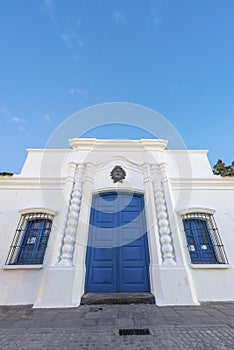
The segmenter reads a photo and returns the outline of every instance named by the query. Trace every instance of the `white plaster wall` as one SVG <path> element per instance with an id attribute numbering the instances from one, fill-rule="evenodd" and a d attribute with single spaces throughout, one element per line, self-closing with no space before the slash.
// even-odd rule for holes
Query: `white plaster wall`
<path id="1" fill-rule="evenodd" d="M 59 233 L 58 227 L 59 215 L 56 215 L 53 222 L 53 227 L 50 236 L 42 268 L 36 269 L 19 268 L 19 266 L 6 266 L 5 263 L 21 216 L 19 210 L 30 208 L 44 208 L 44 206 L 41 194 L 41 190 L 37 189 L 21 189 L 17 186 L 14 190 L 3 190 L 1 187 L 0 214 L 0 279 L 1 283 L 0 294 L 0 304 L 31 304 L 35 303 L 40 288 L 43 271 L 50 263 L 52 258 L 53 249 L 56 237 Z M 45 190 L 46 198 L 47 196 L 50 200 L 47 207 L 54 210 L 59 213 L 60 208 L 61 198 L 55 190 Z M 6 187 L 10 187 L 8 183 Z"/>
<path id="2" fill-rule="evenodd" d="M 187 246 L 186 238 L 184 233 L 182 221 L 178 214 L 178 218 L 185 252 L 188 265 L 190 266 L 198 299 L 199 301 L 230 300 L 234 300 L 234 216 L 234 178 L 233 181 L 233 186 L 227 186 L 225 189 L 225 180 L 224 180 L 216 176 L 216 185 L 211 186 L 208 181 L 207 184 L 200 184 L 201 189 L 197 188 L 190 191 L 181 189 L 180 194 L 181 198 L 187 198 L 189 192 L 191 196 L 190 202 L 180 206 L 176 209 L 179 210 L 195 207 L 214 209 L 216 211 L 214 216 L 225 251 L 228 259 L 229 265 L 227 266 L 211 265 L 207 266 L 203 265 L 194 267 L 191 263 Z M 220 188 L 219 181 L 223 184 L 222 189 Z M 174 192 L 178 192 L 178 190 L 174 190 Z"/>
<path id="3" fill-rule="evenodd" d="M 71 154 L 71 150 L 28 150 L 28 154 L 20 175 L 24 177 L 47 177 L 54 178 L 52 177 L 58 178 L 66 176 L 67 172 L 67 164 L 70 160 Z"/>
<path id="4" fill-rule="evenodd" d="M 177 177 L 182 178 L 201 178 L 214 177 L 211 166 L 208 159 L 207 154 L 208 151 L 194 150 L 171 150 L 169 151 L 165 151 L 165 160 L 168 164 L 168 176 L 171 178 Z"/>
<path id="5" fill-rule="evenodd" d="M 20 304 L 25 305 L 30 304 L 34 304 L 36 300 L 38 292 L 40 287 L 42 275 L 42 270 L 20 270 L 0 270 L 1 289 L 0 292 L 0 305 L 15 305 Z"/>

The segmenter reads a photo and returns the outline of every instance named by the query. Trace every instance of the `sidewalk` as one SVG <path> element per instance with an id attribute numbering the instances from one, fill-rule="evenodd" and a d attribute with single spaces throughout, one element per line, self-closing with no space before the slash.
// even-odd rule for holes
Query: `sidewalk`
<path id="1" fill-rule="evenodd" d="M 95 350 L 112 350 L 119 349 L 154 350 L 158 349 L 177 350 L 181 349 L 190 350 L 210 349 L 215 350 L 229 349 L 234 350 L 234 303 L 209 303 L 199 306 L 184 306 L 160 307 L 151 304 L 125 305 L 83 305 L 78 308 L 64 309 L 33 309 L 29 306 L 0 306 L 0 349 L 5 350 L 42 350 L 61 350 L 86 350 L 90 349 Z M 149 328 L 150 335 L 135 335 L 119 336 L 119 330 L 125 329 L 144 329 Z"/>

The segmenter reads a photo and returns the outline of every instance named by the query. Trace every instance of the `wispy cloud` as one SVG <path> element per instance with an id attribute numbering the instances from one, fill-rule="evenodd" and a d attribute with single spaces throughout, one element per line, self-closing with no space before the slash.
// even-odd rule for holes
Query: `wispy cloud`
<path id="1" fill-rule="evenodd" d="M 55 29 L 55 34 L 57 38 L 61 41 L 61 46 L 71 54 L 71 58 L 74 68 L 75 73 L 78 71 L 77 66 L 81 59 L 83 50 L 85 50 L 86 41 L 83 39 L 81 31 L 81 22 L 77 16 L 73 21 L 70 17 L 68 22 L 66 16 L 60 16 L 59 10 L 59 6 L 58 1 L 54 0 L 42 0 L 42 9 L 44 13 L 53 24 Z M 83 97 L 83 99 L 87 99 L 87 92 L 81 91 L 79 89 L 71 88 L 69 92 L 71 94 L 76 94 Z M 125 16 L 119 12 L 116 12 L 115 15 L 118 20 L 126 18 Z M 76 81 L 77 84 L 77 78 Z"/>
<path id="2" fill-rule="evenodd" d="M 57 25 L 57 21 L 55 17 L 53 12 L 54 8 L 54 1 L 52 0 L 44 0 L 43 4 L 43 8 L 49 18 L 53 23 Z"/>
<path id="3" fill-rule="evenodd" d="M 78 34 L 73 31 L 71 34 L 67 34 L 61 33 L 60 35 L 60 39 L 71 49 L 73 49 L 77 47 L 83 47 L 84 45 L 83 41 L 82 41 L 78 35 Z"/>
<path id="4" fill-rule="evenodd" d="M 10 112 L 5 108 L 6 107 L 0 106 L 0 113 L 6 116 L 10 116 Z"/>
<path id="5" fill-rule="evenodd" d="M 28 136 L 32 135 L 27 131 L 25 127 L 21 126 L 19 126 L 18 130 L 23 133 L 27 136 Z"/>
<path id="6" fill-rule="evenodd" d="M 41 117 L 45 122 L 50 123 L 51 119 L 49 115 L 50 114 L 43 114 Z"/>
<path id="7" fill-rule="evenodd" d="M 44 0 L 44 4 L 47 8 L 51 8 L 53 5 L 53 0 Z"/>
<path id="8" fill-rule="evenodd" d="M 81 40 L 79 35 L 74 31 L 72 31 L 70 37 L 71 35 L 71 37 L 76 44 L 81 47 L 85 45 L 84 44 L 82 40 Z"/>
<path id="9" fill-rule="evenodd" d="M 156 27 L 160 25 L 163 21 L 161 16 L 160 15 L 162 12 L 162 0 L 150 0 L 150 13 L 151 21 L 152 25 Z"/>
<path id="10" fill-rule="evenodd" d="M 12 114 L 8 109 L 2 106 L 0 106 L 0 115 L 4 116 L 7 122 L 11 124 L 13 126 L 14 124 L 14 128 L 16 128 L 21 132 L 25 132 L 23 133 L 27 136 L 31 134 L 26 130 L 25 124 L 26 126 L 26 120 L 22 118 L 14 116 Z"/>
<path id="11" fill-rule="evenodd" d="M 76 94 L 81 95 L 82 93 L 83 92 L 79 89 L 73 88 L 72 87 L 69 91 L 70 94 Z"/>
<path id="12" fill-rule="evenodd" d="M 10 120 L 14 123 L 19 124 L 23 123 L 26 121 L 24 119 L 17 117 L 12 117 Z"/>
<path id="13" fill-rule="evenodd" d="M 79 88 L 70 88 L 69 91 L 70 94 L 73 95 L 78 95 L 81 99 L 86 100 L 87 100 L 88 96 L 88 93 L 86 91 Z"/>
<path id="14" fill-rule="evenodd" d="M 69 48 L 73 48 L 72 47 L 71 41 L 68 35 L 64 34 L 60 34 L 60 38 L 64 43 L 65 41 L 65 43 Z"/>
<path id="15" fill-rule="evenodd" d="M 115 11 L 113 14 L 115 20 L 119 22 L 120 21 L 124 21 L 126 18 L 125 14 L 119 11 Z"/>

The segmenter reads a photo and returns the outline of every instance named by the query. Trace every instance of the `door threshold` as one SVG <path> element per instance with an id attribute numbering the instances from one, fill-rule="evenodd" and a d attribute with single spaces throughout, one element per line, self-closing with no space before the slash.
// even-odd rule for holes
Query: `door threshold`
<path id="1" fill-rule="evenodd" d="M 97 305 L 104 304 L 108 305 L 121 304 L 155 304 L 155 299 L 153 295 L 149 292 L 130 292 L 108 293 L 98 293 L 88 292 L 83 295 L 81 301 L 81 305 Z"/>

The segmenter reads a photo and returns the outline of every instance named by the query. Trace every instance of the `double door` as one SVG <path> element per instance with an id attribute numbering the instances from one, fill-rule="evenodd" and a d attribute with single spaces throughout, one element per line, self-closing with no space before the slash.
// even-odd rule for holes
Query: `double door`
<path id="1" fill-rule="evenodd" d="M 97 195 L 93 197 L 90 221 L 90 227 L 86 258 L 86 292 L 142 292 L 150 290 L 149 275 L 149 252 L 145 221 L 144 204 L 144 199 L 142 195 L 129 193 L 121 193 L 112 192 Z"/>

